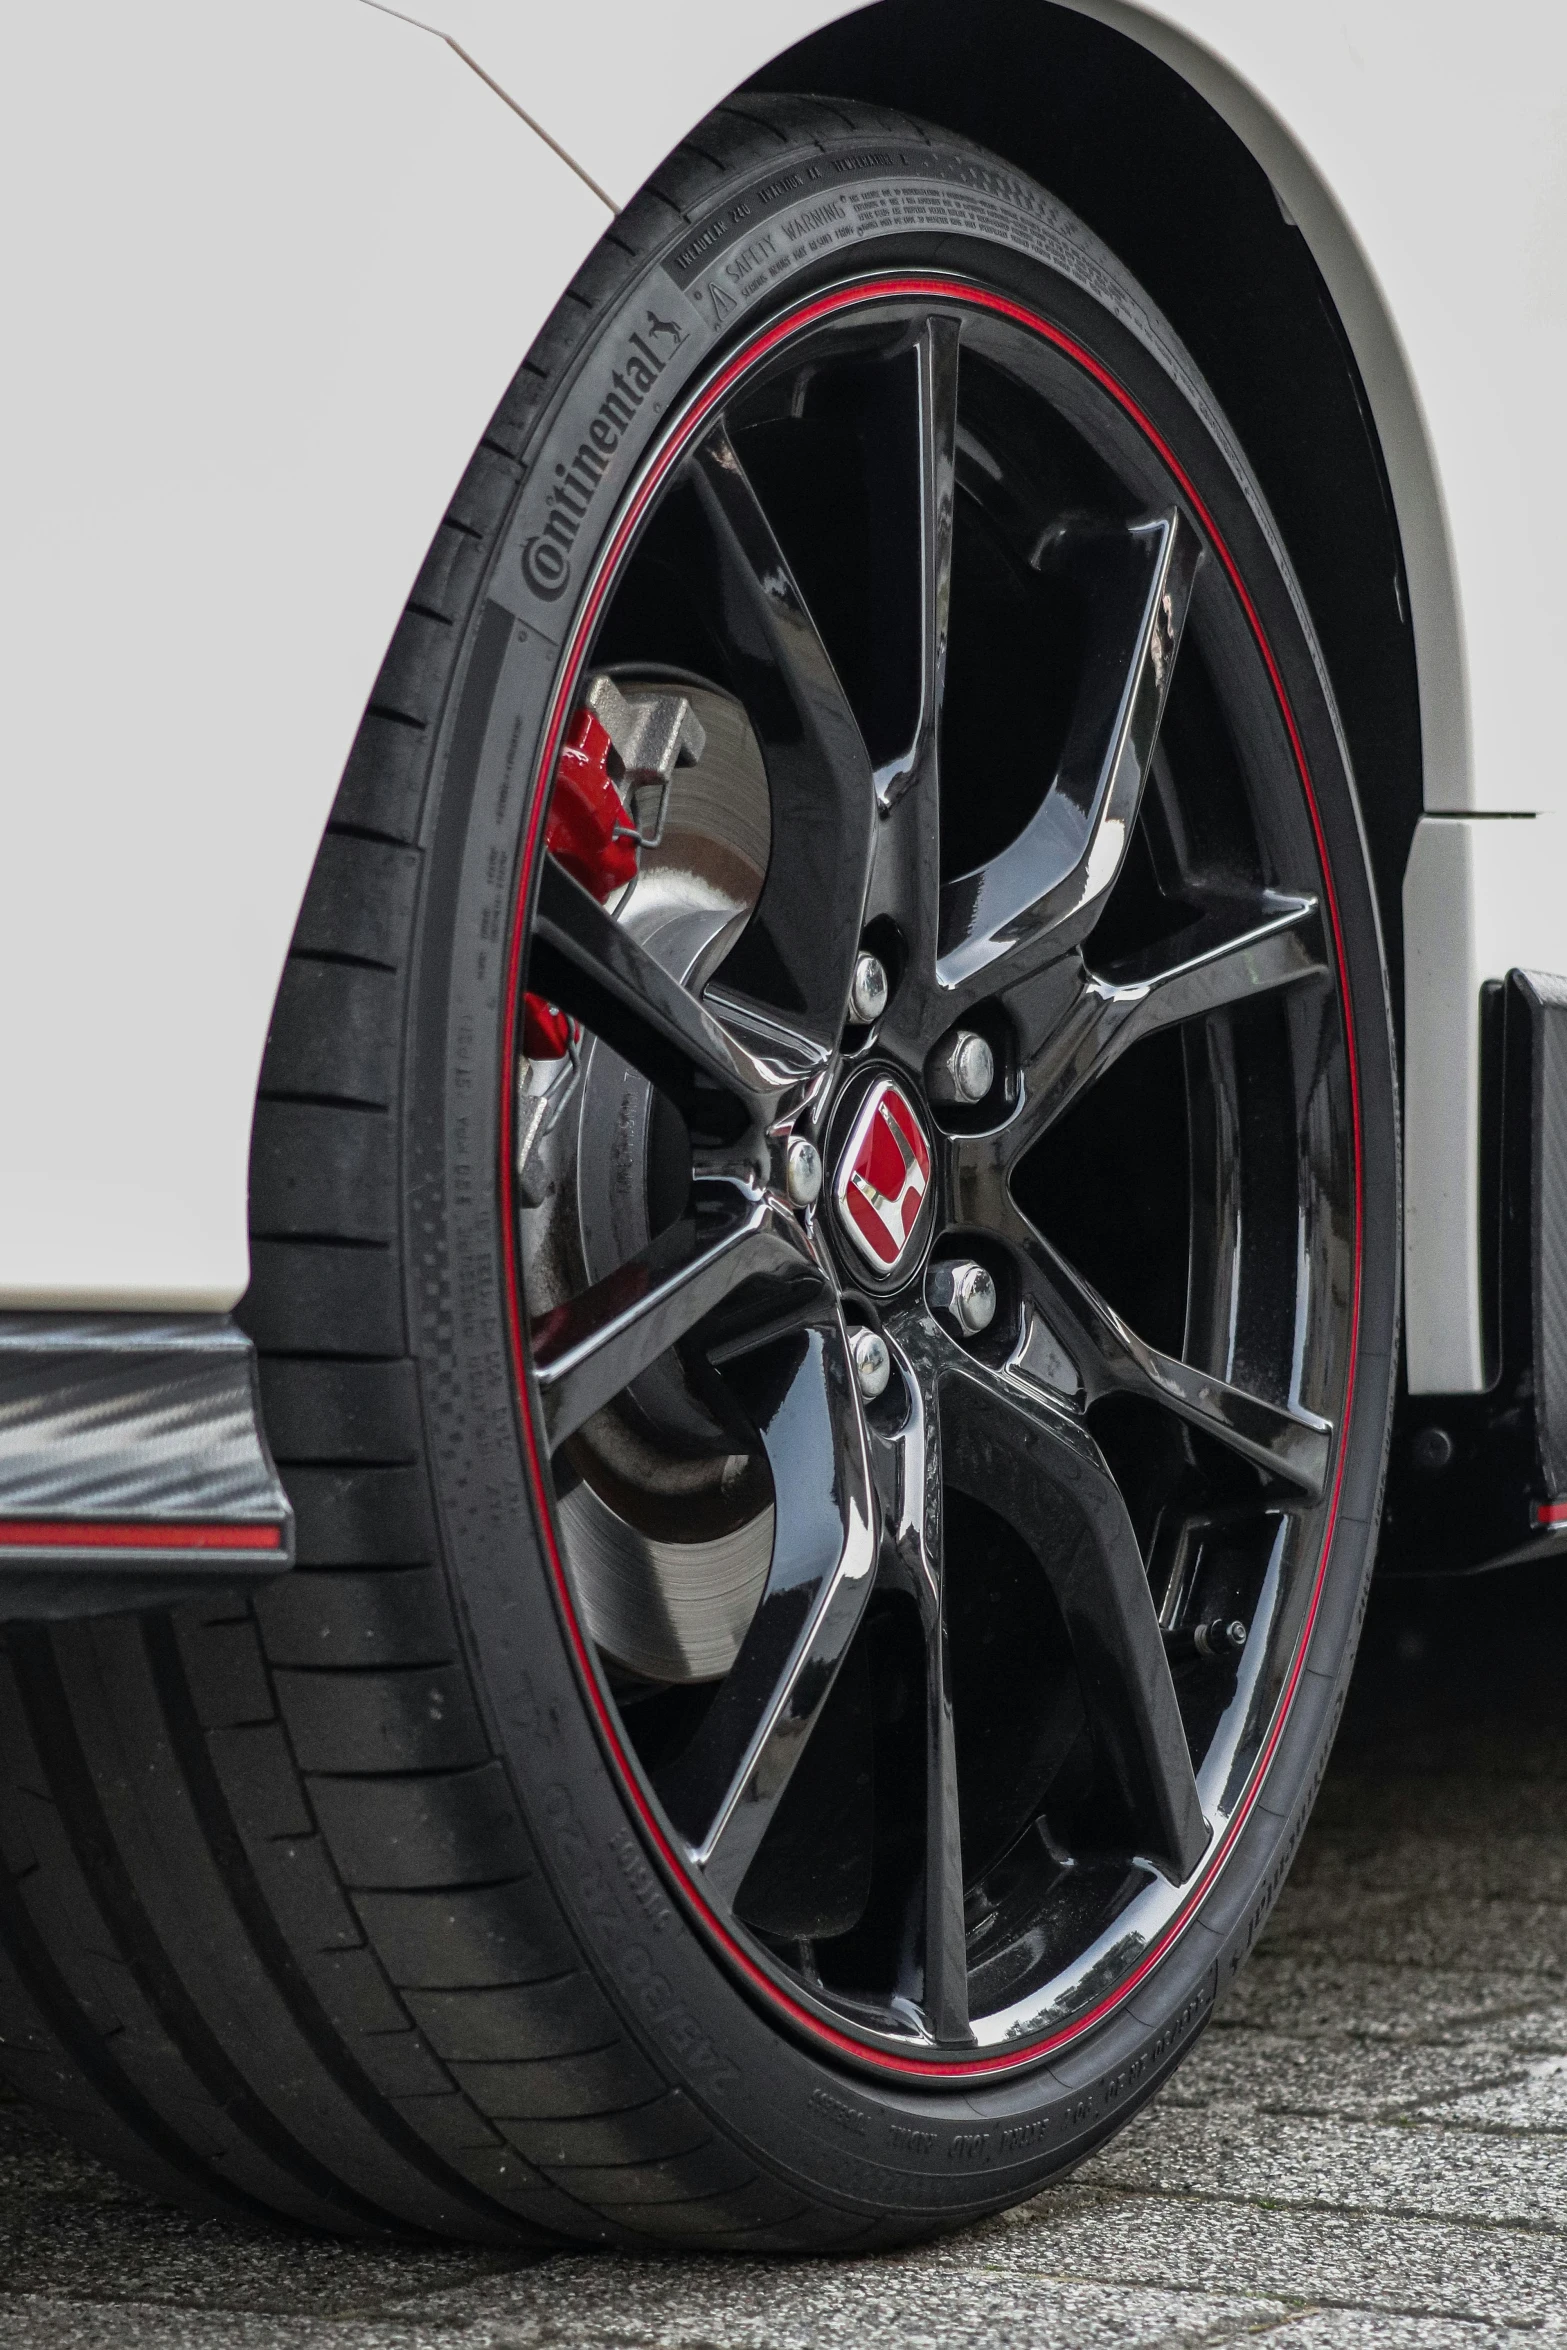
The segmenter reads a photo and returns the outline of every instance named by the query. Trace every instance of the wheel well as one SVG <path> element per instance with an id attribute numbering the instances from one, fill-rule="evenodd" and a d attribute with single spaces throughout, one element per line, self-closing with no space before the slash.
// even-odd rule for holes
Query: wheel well
<path id="1" fill-rule="evenodd" d="M 1401 544 L 1382 455 L 1358 369 L 1322 275 L 1257 160 L 1209 103 L 1167 64 L 1114 28 L 1039 0 L 879 0 L 783 52 L 749 86 L 868 100 L 901 109 L 982 144 L 1032 176 L 1076 211 L 1137 276 L 1177 330 L 1218 397 L 1270 504 L 1303 587 L 1348 738 L 1370 847 L 1400 1030 L 1402 1002 L 1401 882 L 1423 797 L 1418 682 Z"/>

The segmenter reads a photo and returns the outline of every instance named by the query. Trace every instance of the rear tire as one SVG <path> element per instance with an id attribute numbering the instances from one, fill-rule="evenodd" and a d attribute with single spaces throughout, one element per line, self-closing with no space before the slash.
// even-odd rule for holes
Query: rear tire
<path id="1" fill-rule="evenodd" d="M 9 1634 L 0 1665 L 0 2029 L 5 2073 L 20 2093 L 152 2190 L 199 2206 L 360 2233 L 403 2229 L 493 2242 L 847 2249 L 907 2240 L 1028 2196 L 1124 2123 L 1187 2051 L 1255 1939 L 1286 1874 L 1325 1764 L 1355 1647 L 1374 1545 L 1396 1354 L 1398 1203 L 1395 1079 L 1377 918 L 1346 754 L 1304 608 L 1255 486 L 1188 359 L 1113 257 L 1040 191 L 953 140 L 865 108 L 756 98 L 711 117 L 604 239 L 520 369 L 436 537 L 361 725 L 300 919 L 268 1043 L 251 1156 L 252 1285 L 240 1315 L 260 1351 L 265 1425 L 298 1521 L 298 1569 L 253 1602 Z M 1293 1632 L 1285 1700 L 1222 1863 L 1153 1960 L 1027 2065 L 962 2079 L 881 2065 L 780 2006 L 762 1972 L 737 1962 L 654 1842 L 608 1746 L 549 1574 L 504 1316 L 498 1120 L 507 1088 L 506 933 L 539 803 L 537 754 L 570 616 L 608 539 L 619 488 L 720 353 L 817 286 L 892 261 L 909 270 L 962 269 L 1062 325 L 1156 422 L 1232 546 L 1305 748 L 1338 919 L 1359 1123 L 1357 1231 L 1337 1233 L 1360 1289 L 1321 1567 Z M 676 301 L 685 331 L 625 432 L 624 477 L 544 547 L 532 605 L 494 585 L 546 511 L 539 489 L 578 445 L 571 390 Z M 803 221 L 771 276 L 722 271 L 793 202 Z M 865 193 L 855 234 L 836 237 L 831 189 Z"/>

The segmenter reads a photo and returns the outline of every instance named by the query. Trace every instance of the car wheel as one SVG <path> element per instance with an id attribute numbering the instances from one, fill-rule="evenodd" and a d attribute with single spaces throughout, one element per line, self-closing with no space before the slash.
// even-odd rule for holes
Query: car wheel
<path id="1" fill-rule="evenodd" d="M 754 98 L 714 116 L 615 225 L 520 372 L 430 554 L 351 757 L 283 982 L 256 1115 L 249 1300 L 270 1437 L 297 1514 L 299 1568 L 253 1604 L 13 1636 L 9 1817 L 33 1858 L 6 1890 L 17 2082 L 165 2188 L 334 2225 L 557 2240 L 842 2248 L 904 2239 L 1030 2195 L 1125 2121 L 1191 2046 L 1269 1912 L 1311 1804 L 1338 1714 L 1371 1562 L 1390 1407 L 1399 1255 L 1395 1077 L 1375 905 L 1345 748 L 1302 600 L 1256 484 L 1189 358 L 1115 258 L 1036 186 L 945 135 L 866 109 Z"/>

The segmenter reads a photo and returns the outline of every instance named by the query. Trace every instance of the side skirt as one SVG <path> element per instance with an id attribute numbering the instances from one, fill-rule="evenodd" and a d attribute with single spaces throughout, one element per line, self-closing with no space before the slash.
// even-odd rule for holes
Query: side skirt
<path id="1" fill-rule="evenodd" d="M 292 1566 L 293 1520 L 262 1431 L 253 1345 L 227 1316 L 164 1317 L 0 1313 L 0 1619 L 61 1618 L 148 1608 L 200 1593 L 246 1587 Z"/>

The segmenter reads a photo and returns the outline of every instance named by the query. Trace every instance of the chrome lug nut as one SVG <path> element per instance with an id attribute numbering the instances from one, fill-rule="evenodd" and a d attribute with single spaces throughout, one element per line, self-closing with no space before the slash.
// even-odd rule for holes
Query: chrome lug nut
<path id="1" fill-rule="evenodd" d="M 998 1307 L 995 1283 L 987 1268 L 975 1261 L 959 1259 L 936 1262 L 931 1269 L 928 1288 L 931 1305 L 966 1336 L 976 1336 L 990 1326 Z"/>
<path id="2" fill-rule="evenodd" d="M 789 1199 L 798 1207 L 808 1207 L 814 1204 L 819 1195 L 822 1181 L 822 1162 L 816 1146 L 803 1136 L 793 1136 L 788 1143 L 785 1164 L 786 1183 Z"/>
<path id="3" fill-rule="evenodd" d="M 851 1009 L 856 1022 L 868 1024 L 877 1020 L 885 1009 L 889 994 L 889 981 L 885 966 L 877 956 L 868 952 L 861 952 L 856 959 L 851 990 Z"/>
<path id="4" fill-rule="evenodd" d="M 853 1330 L 851 1338 L 851 1354 L 861 1395 L 867 1402 L 876 1400 L 887 1390 L 891 1374 L 891 1358 L 889 1348 L 880 1334 L 866 1325 Z"/>
<path id="5" fill-rule="evenodd" d="M 990 1043 L 979 1033 L 961 1028 L 953 1031 L 934 1051 L 927 1065 L 927 1088 L 932 1101 L 945 1106 L 971 1106 L 983 1100 L 994 1085 L 995 1059 Z"/>

